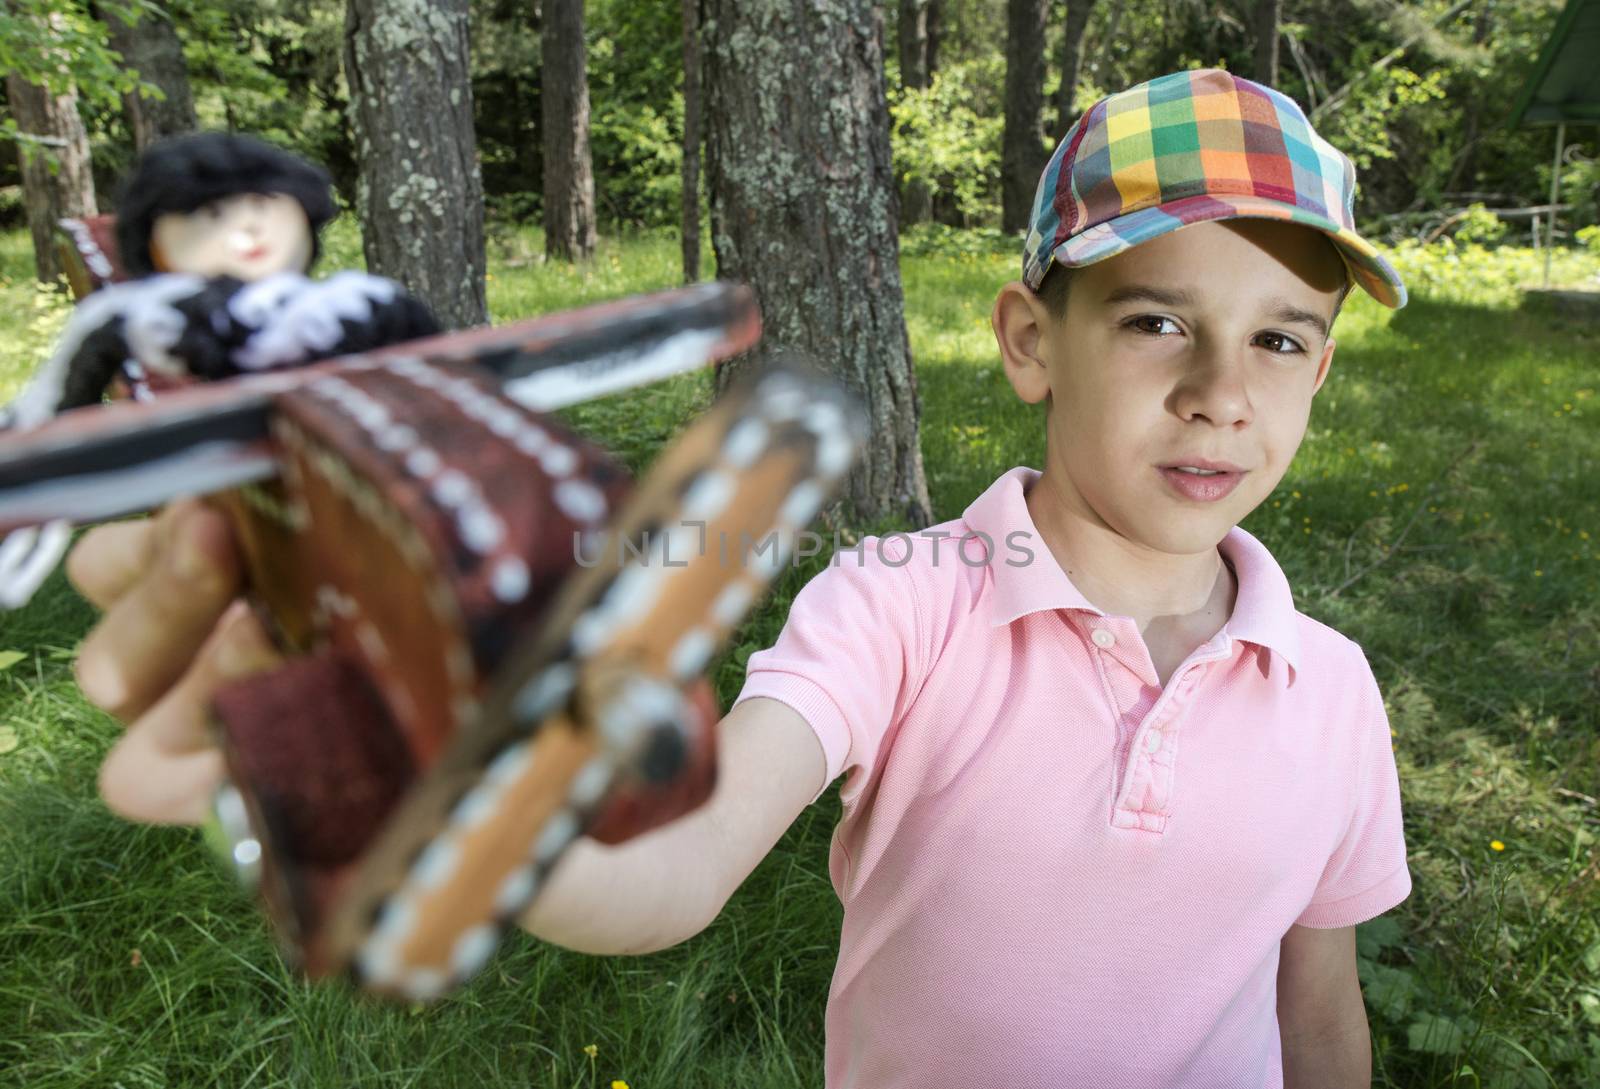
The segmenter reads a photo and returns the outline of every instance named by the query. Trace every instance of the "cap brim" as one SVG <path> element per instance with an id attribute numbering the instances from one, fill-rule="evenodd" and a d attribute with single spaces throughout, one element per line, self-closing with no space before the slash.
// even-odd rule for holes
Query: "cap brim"
<path id="1" fill-rule="evenodd" d="M 1051 254 L 1054 261 L 1073 268 L 1096 263 L 1144 242 L 1195 223 L 1236 218 L 1269 219 L 1303 224 L 1327 234 L 1345 263 L 1353 281 L 1382 305 L 1396 310 L 1406 304 L 1408 294 L 1397 272 L 1371 243 L 1329 219 L 1301 208 L 1251 196 L 1201 195 L 1131 212 L 1094 226 L 1065 241 Z"/>

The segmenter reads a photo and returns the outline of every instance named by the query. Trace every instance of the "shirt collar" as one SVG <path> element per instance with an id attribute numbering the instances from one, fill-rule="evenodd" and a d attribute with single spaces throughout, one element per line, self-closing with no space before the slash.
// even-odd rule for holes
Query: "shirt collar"
<path id="1" fill-rule="evenodd" d="M 1082 595 L 1056 561 L 1034 523 L 1026 505 L 1026 492 L 1043 474 L 1029 466 L 1017 466 L 1004 473 L 968 506 L 962 516 L 968 529 L 988 535 L 991 552 L 992 599 L 991 626 L 999 627 L 1037 610 L 1074 609 L 1105 615 Z M 1224 630 L 1233 638 L 1263 646 L 1280 655 L 1298 672 L 1301 647 L 1293 599 L 1286 577 L 1266 547 L 1246 531 L 1235 526 L 1218 546 L 1233 568 L 1238 586 L 1234 608 Z"/>

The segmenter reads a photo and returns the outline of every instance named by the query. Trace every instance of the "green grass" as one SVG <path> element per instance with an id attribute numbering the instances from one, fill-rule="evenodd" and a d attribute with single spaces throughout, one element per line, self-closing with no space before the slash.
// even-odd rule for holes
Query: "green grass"
<path id="1" fill-rule="evenodd" d="M 1600 332 L 1516 308 L 1515 283 L 1538 275 L 1532 253 L 1438 248 L 1399 253 L 1415 301 L 1396 315 L 1356 296 L 1339 322 L 1340 350 L 1305 444 L 1284 484 L 1245 524 L 1279 556 L 1303 608 L 1364 644 L 1387 696 L 1402 781 L 1415 892 L 1399 910 L 1361 929 L 1361 961 L 1381 1086 L 1578 1086 L 1600 1081 L 1600 568 Z M 825 865 L 837 804 L 831 794 L 805 814 L 707 933 L 676 949 L 644 958 L 587 958 L 515 936 L 483 975 L 460 994 L 425 1010 L 376 1004 L 337 985 L 307 985 L 284 971 L 257 912 L 212 864 L 191 831 L 133 826 L 110 817 L 95 797 L 95 769 L 118 728 L 76 695 L 69 659 L 94 616 L 57 575 L 29 608 L 0 618 L 0 648 L 21 654 L 0 672 L 0 721 L 18 741 L 0 760 L 0 1086 L 58 1087 L 394 1085 L 568 1086 L 821 1085 L 822 1019 L 840 919 Z M 1003 469 L 1043 459 L 1040 410 L 1017 402 L 1002 376 L 986 323 L 990 299 L 1017 264 L 1009 243 L 978 234 L 915 237 L 904 261 L 908 315 L 925 410 L 923 440 L 936 519 L 952 518 Z M 667 234 L 611 243 L 585 268 L 543 265 L 536 234 L 500 230 L 491 248 L 490 306 L 496 321 L 677 282 L 677 240 Z M 701 373 L 567 414 L 639 468 L 711 395 Z M 10 394 L 48 346 L 62 310 L 32 287 L 26 236 L 0 234 L 0 397 Z M 712 670 L 724 706 L 738 693 L 747 654 L 772 642 L 794 595 L 822 558 L 786 574 Z M 360 263 L 354 232 L 335 224 L 326 267 Z M 1573 281 L 1596 273 L 1594 258 L 1565 255 L 1557 275 Z"/>

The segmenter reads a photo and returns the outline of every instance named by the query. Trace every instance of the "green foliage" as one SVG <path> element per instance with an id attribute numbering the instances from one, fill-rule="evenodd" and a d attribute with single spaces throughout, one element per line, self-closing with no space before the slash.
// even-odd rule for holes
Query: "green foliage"
<path id="1" fill-rule="evenodd" d="M 120 108 L 120 95 L 141 86 L 139 79 L 121 64 L 119 55 L 110 48 L 106 26 L 92 16 L 84 0 L 12 0 L 0 5 L 0 70 L 59 94 L 76 88 L 81 109 L 92 114 L 95 109 L 114 110 Z M 23 155 L 41 155 L 53 165 L 55 151 L 51 146 L 19 128 L 8 112 L 0 121 L 0 137 L 15 142 Z M 156 9 L 148 0 L 108 0 L 97 5 L 102 15 L 128 22 L 151 15 Z"/>
<path id="2" fill-rule="evenodd" d="M 346 117 L 347 91 L 340 66 L 344 29 L 343 5 L 333 0 L 178 0 L 171 8 L 182 38 L 201 127 L 254 133 L 329 167 L 345 196 L 353 195 L 354 161 Z"/>
<path id="3" fill-rule="evenodd" d="M 585 5 L 591 102 L 591 141 L 600 216 L 609 222 L 634 225 L 667 225 L 679 222 L 683 129 L 681 7 L 678 0 L 601 0 Z"/>
<path id="4" fill-rule="evenodd" d="M 679 222 L 682 187 L 682 148 L 683 100 L 680 92 L 675 92 L 666 100 L 664 113 L 648 102 L 628 105 L 606 98 L 593 115 L 591 132 L 597 168 L 607 165 L 606 185 L 597 187 L 597 197 L 604 220 L 658 227 Z"/>
<path id="5" fill-rule="evenodd" d="M 937 71 L 926 89 L 902 88 L 891 106 L 894 168 L 902 184 L 919 183 L 950 198 L 959 214 L 969 225 L 994 218 L 998 200 L 1003 120 L 1000 110 L 985 107 L 985 98 L 993 100 L 992 90 L 1004 81 L 1004 65 L 999 57 L 959 62 Z"/>
<path id="6" fill-rule="evenodd" d="M 121 94 L 136 87 L 137 81 L 121 67 L 118 55 L 109 48 L 106 26 L 91 16 L 88 5 L 80 0 L 10 0 L 0 7 L 0 69 L 59 94 L 74 87 L 82 97 L 114 106 Z M 149 0 L 110 0 L 97 5 L 102 14 L 128 22 L 155 10 Z"/>
<path id="7" fill-rule="evenodd" d="M 1454 237 L 1457 243 L 1472 243 L 1489 244 L 1501 241 L 1506 235 L 1509 229 L 1507 224 L 1488 210 L 1481 202 L 1474 202 L 1469 208 L 1455 230 Z"/>
<path id="8" fill-rule="evenodd" d="M 1392 136 L 1398 115 L 1421 109 L 1444 98 L 1444 70 L 1437 70 L 1421 75 L 1401 65 L 1394 65 L 1365 80 L 1360 90 L 1326 120 L 1319 122 L 1319 132 L 1351 158 L 1359 170 L 1369 169 L 1377 161 L 1396 157 Z M 1448 123 L 1448 115 L 1437 119 Z"/>
<path id="9" fill-rule="evenodd" d="M 1446 236 L 1429 246 L 1408 238 L 1387 251 L 1390 259 L 1411 291 L 1472 306 L 1514 307 L 1520 300 L 1520 289 L 1541 282 L 1545 254 L 1527 247 L 1500 246 L 1495 249 L 1474 241 L 1464 241 Z M 1578 250 L 1560 251 L 1552 263 L 1553 282 L 1580 282 L 1600 274 L 1592 257 Z"/>

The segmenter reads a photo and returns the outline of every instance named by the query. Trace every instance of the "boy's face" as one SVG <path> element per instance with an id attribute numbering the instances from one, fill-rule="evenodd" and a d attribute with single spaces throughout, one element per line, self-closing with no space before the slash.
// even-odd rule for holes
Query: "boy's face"
<path id="1" fill-rule="evenodd" d="M 1328 333 L 1346 278 L 1344 266 L 1325 236 L 1309 228 L 1268 220 L 1237 219 L 1194 224 L 1073 272 L 1064 321 L 1022 284 L 1007 285 L 997 301 L 993 318 L 1010 380 L 1025 402 L 1053 399 L 1048 422 L 1047 473 L 1057 478 L 1054 493 L 1077 515 L 1156 552 L 1189 555 L 1211 549 L 1276 487 L 1303 438 L 1313 396 L 1325 379 L 1335 346 Z"/>
<path id="2" fill-rule="evenodd" d="M 283 271 L 305 272 L 312 252 L 310 223 L 297 199 L 284 193 L 264 194 L 243 193 L 214 200 L 188 213 L 168 213 L 155 218 L 151 236 L 151 254 L 157 268 L 165 272 L 188 273 L 209 277 L 230 276 L 243 281 L 255 281 Z"/>

